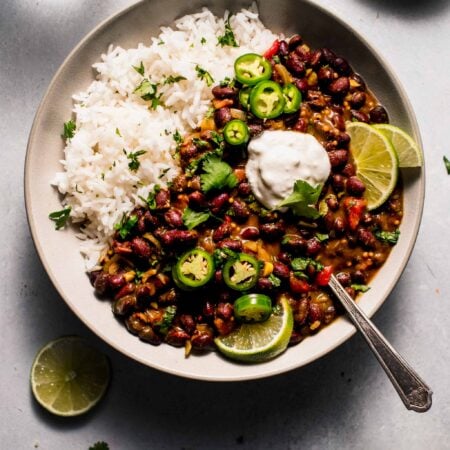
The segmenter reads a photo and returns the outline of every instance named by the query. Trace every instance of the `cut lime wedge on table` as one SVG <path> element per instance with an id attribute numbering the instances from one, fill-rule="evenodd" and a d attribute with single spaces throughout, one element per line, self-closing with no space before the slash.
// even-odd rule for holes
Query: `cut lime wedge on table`
<path id="1" fill-rule="evenodd" d="M 413 139 L 408 134 L 398 127 L 388 124 L 377 124 L 372 126 L 387 138 L 393 146 L 397 154 L 399 163 L 399 167 L 403 168 L 410 167 L 418 167 L 422 166 L 422 162 L 423 160 L 421 151 Z"/>
<path id="2" fill-rule="evenodd" d="M 50 342 L 39 351 L 33 363 L 31 371 L 31 388 L 36 399 L 45 409 L 59 416 L 74 416 L 87 412 L 101 399 L 109 383 L 110 375 L 110 369 L 107 357 L 91 346 L 88 342 L 81 338 L 73 336 L 74 337 L 64 337 Z"/>
<path id="3" fill-rule="evenodd" d="M 279 311 L 274 312 L 266 321 L 257 323 L 243 323 L 235 330 L 226 336 L 216 338 L 215 342 L 219 351 L 229 358 L 244 362 L 262 362 L 273 358 L 281 353 L 287 348 L 293 328 L 293 314 L 286 298 L 282 298 L 279 307 Z"/>
<path id="4" fill-rule="evenodd" d="M 347 131 L 351 138 L 350 145 L 350 150 L 356 165 L 356 174 L 363 182 L 366 188 L 364 196 L 368 203 L 368 209 L 372 210 L 382 205 L 393 191 L 396 185 L 398 174 L 398 161 L 396 153 L 392 145 L 384 135 L 373 127 L 364 123 L 358 122 L 352 122 L 347 124 Z"/>

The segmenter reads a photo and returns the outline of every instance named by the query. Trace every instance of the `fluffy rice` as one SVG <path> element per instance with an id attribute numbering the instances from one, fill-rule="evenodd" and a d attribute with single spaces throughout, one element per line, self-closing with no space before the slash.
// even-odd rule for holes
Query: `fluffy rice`
<path id="1" fill-rule="evenodd" d="M 172 156 L 176 145 L 172 135 L 177 131 L 183 136 L 196 128 L 210 107 L 211 87 L 197 75 L 196 66 L 208 71 L 214 80 L 214 84 L 234 75 L 233 64 L 238 55 L 250 52 L 263 53 L 277 37 L 261 23 L 254 8 L 230 16 L 230 23 L 239 47 L 218 46 L 218 37 L 223 35 L 228 12 L 222 18 L 218 18 L 205 8 L 199 13 L 186 16 L 176 21 L 173 28 L 163 27 L 159 36 L 151 39 L 150 45 L 139 44 L 137 48 L 127 50 L 111 46 L 94 67 L 98 73 L 97 78 L 86 91 L 73 96 L 76 126 L 75 136 L 68 141 L 64 151 L 65 159 L 61 161 L 65 171 L 57 173 L 52 183 L 65 197 L 63 204 L 71 207 L 71 220 L 82 224 L 78 237 L 84 241 L 81 250 L 87 261 L 87 266 L 92 267 L 113 232 L 114 224 L 146 198 L 155 184 L 163 185 L 177 174 L 178 168 Z M 144 78 L 132 66 L 139 67 L 142 61 L 146 78 L 157 84 L 162 103 L 153 110 L 134 91 Z M 146 150 L 139 158 L 140 166 L 136 172 L 129 170 L 127 153 Z M 162 84 L 170 74 L 174 77 L 181 76 L 187 79 L 171 84 Z"/>

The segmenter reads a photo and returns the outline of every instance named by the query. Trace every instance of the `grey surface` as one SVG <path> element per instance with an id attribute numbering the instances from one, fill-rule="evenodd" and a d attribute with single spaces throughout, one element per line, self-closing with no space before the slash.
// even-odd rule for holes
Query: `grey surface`
<path id="1" fill-rule="evenodd" d="M 363 34 L 390 62 L 409 95 L 421 129 L 426 157 L 427 193 L 423 221 L 416 246 L 406 270 L 395 290 L 375 317 L 375 322 L 390 341 L 412 364 L 434 390 L 434 404 L 429 412 L 422 415 L 406 411 L 389 382 L 360 337 L 356 336 L 326 357 L 302 369 L 270 379 L 243 383 L 215 384 L 185 380 L 160 373 L 129 360 L 105 345 L 81 324 L 59 297 L 50 282 L 34 250 L 26 221 L 23 200 L 23 166 L 27 138 L 35 112 L 52 76 L 70 50 L 97 23 L 131 2 L 123 0 L 109 1 L 3 0 L 0 5 L 0 81 L 1 109 L 0 132 L 2 139 L 0 211 L 2 281 L 0 290 L 3 306 L 0 322 L 2 332 L 0 386 L 0 449 L 86 449 L 98 440 L 106 440 L 112 449 L 300 448 L 305 449 L 450 449 L 450 433 L 449 282 L 448 267 L 450 215 L 449 210 L 450 177 L 446 173 L 442 160 L 445 153 L 450 157 L 448 139 L 450 86 L 449 82 L 450 4 L 445 0 L 412 1 L 384 0 L 321 0 L 316 2 L 334 12 Z M 114 376 L 106 399 L 93 411 L 83 418 L 62 420 L 46 414 L 32 399 L 28 379 L 31 362 L 36 352 L 45 342 L 63 334 L 79 334 L 87 338 L 111 357 Z"/>

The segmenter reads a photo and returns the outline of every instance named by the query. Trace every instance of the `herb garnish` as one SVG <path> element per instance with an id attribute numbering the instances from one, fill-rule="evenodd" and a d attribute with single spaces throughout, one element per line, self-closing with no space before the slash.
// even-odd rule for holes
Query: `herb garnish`
<path id="1" fill-rule="evenodd" d="M 66 224 L 70 216 L 71 208 L 70 206 L 63 208 L 62 210 L 53 212 L 48 215 L 49 219 L 55 222 L 55 229 L 58 230 L 64 227 Z"/>
<path id="2" fill-rule="evenodd" d="M 320 242 L 323 242 L 329 239 L 329 235 L 327 234 L 320 233 L 316 233 L 315 236 Z"/>
<path id="3" fill-rule="evenodd" d="M 143 202 L 147 204 L 148 208 L 151 210 L 155 210 L 156 208 L 156 195 L 161 189 L 161 185 L 157 184 L 153 187 L 153 191 L 150 191 L 146 200 L 142 196 L 139 197 Z"/>
<path id="4" fill-rule="evenodd" d="M 177 129 L 174 134 L 173 132 L 173 138 L 177 145 L 178 146 L 182 144 L 183 140 L 182 136 L 181 135 Z"/>
<path id="5" fill-rule="evenodd" d="M 157 95 L 157 88 L 158 84 L 152 83 L 149 80 L 145 78 L 133 92 L 140 96 L 143 100 L 147 101 L 151 101 L 151 108 L 154 109 L 160 104 L 160 99 L 162 94 Z"/>
<path id="6" fill-rule="evenodd" d="M 176 76 L 170 75 L 164 80 L 163 85 L 172 84 L 187 79 L 183 76 L 180 75 Z"/>
<path id="7" fill-rule="evenodd" d="M 197 212 L 187 207 L 184 211 L 182 217 L 183 222 L 186 227 L 191 230 L 209 219 L 211 216 L 209 212 Z"/>
<path id="8" fill-rule="evenodd" d="M 392 232 L 384 231 L 375 231 L 375 236 L 379 241 L 388 243 L 392 245 L 396 244 L 398 240 L 400 235 L 400 231 L 397 229 Z"/>
<path id="9" fill-rule="evenodd" d="M 238 181 L 230 165 L 220 159 L 215 153 L 209 155 L 204 160 L 202 168 L 205 173 L 201 174 L 200 177 L 202 190 L 206 193 L 213 189 L 221 189 L 225 187 L 231 188 L 235 187 Z"/>
<path id="10" fill-rule="evenodd" d="M 165 308 L 165 309 L 163 317 L 160 323 L 155 324 L 155 325 L 159 325 L 159 332 L 165 335 L 168 331 L 171 325 L 176 314 L 177 308 L 175 305 L 170 305 Z"/>
<path id="11" fill-rule="evenodd" d="M 200 42 L 202 45 L 206 43 L 207 42 L 205 38 L 206 37 L 202 37 L 200 41 Z"/>
<path id="12" fill-rule="evenodd" d="M 136 71 L 137 72 L 141 75 L 144 76 L 145 69 L 144 68 L 143 62 L 141 61 L 139 66 L 132 66 Z"/>
<path id="13" fill-rule="evenodd" d="M 371 287 L 366 285 L 360 284 L 352 284 L 351 287 L 352 288 L 356 291 L 354 292 L 367 292 L 370 288 Z"/>
<path id="14" fill-rule="evenodd" d="M 228 17 L 226 22 L 225 23 L 225 30 L 224 35 L 218 37 L 218 45 L 225 46 L 239 47 L 230 24 L 230 17 Z"/>
<path id="15" fill-rule="evenodd" d="M 119 129 L 117 128 L 116 127 L 115 134 L 118 135 L 119 137 L 123 137 L 122 136 Z"/>
<path id="16" fill-rule="evenodd" d="M 317 219 L 320 215 L 315 206 L 322 190 L 322 185 L 320 184 L 315 187 L 312 186 L 307 182 L 303 180 L 297 180 L 294 185 L 293 192 L 277 206 L 277 208 L 286 207 L 290 207 L 292 211 L 295 215 L 313 219 Z"/>
<path id="17" fill-rule="evenodd" d="M 121 238 L 124 239 L 126 238 L 138 221 L 138 216 L 136 215 L 132 215 L 129 217 L 125 214 L 124 213 L 120 222 L 114 225 L 114 229 L 117 230 Z"/>
<path id="18" fill-rule="evenodd" d="M 214 80 L 208 71 L 207 71 L 198 65 L 196 65 L 195 69 L 197 73 L 197 77 L 200 79 L 205 81 L 207 85 L 207 86 L 211 86 L 214 82 Z"/>
<path id="19" fill-rule="evenodd" d="M 167 169 L 162 169 L 158 177 L 158 179 L 162 179 L 170 170 L 170 168 L 165 168 Z"/>
<path id="20" fill-rule="evenodd" d="M 299 257 L 298 258 L 294 258 L 291 262 L 291 266 L 294 271 L 298 272 L 302 272 L 306 270 L 309 265 L 313 266 L 316 270 L 317 271 L 318 271 L 322 270 L 324 266 L 319 262 L 311 258 L 307 258 Z"/>
<path id="21" fill-rule="evenodd" d="M 140 161 L 138 160 L 138 156 L 139 157 L 146 153 L 146 151 L 144 150 L 140 150 L 136 152 L 133 152 L 127 153 L 124 148 L 123 150 L 127 157 L 130 161 L 128 164 L 129 169 L 134 172 L 135 172 L 139 169 L 140 165 Z"/>
<path id="22" fill-rule="evenodd" d="M 281 284 L 281 279 L 276 276 L 273 273 L 268 276 L 269 281 L 271 282 L 273 287 L 279 287 Z"/>
<path id="23" fill-rule="evenodd" d="M 90 447 L 89 446 L 89 450 L 109 450 L 109 446 L 106 442 L 102 441 L 98 441 L 100 442 L 97 442 Z"/>
<path id="24" fill-rule="evenodd" d="M 188 165 L 185 170 L 185 173 L 187 177 L 192 177 L 199 169 L 207 157 L 208 157 L 214 154 L 217 155 L 220 159 L 222 156 L 223 150 L 220 148 L 215 149 L 215 150 L 208 152 L 205 153 L 196 159 L 192 160 Z"/>
<path id="25" fill-rule="evenodd" d="M 445 156 L 443 156 L 443 160 L 447 171 L 447 175 L 448 173 L 450 176 L 450 160 Z"/>
<path id="26" fill-rule="evenodd" d="M 64 123 L 64 129 L 62 137 L 67 140 L 73 138 L 74 135 L 76 130 L 76 125 L 74 121 L 70 120 L 69 121 Z"/>

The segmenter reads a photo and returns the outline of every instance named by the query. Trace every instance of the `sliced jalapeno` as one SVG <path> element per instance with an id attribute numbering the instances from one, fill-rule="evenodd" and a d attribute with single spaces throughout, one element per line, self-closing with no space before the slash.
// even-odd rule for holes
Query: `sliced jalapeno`
<path id="1" fill-rule="evenodd" d="M 271 298 L 263 294 L 252 293 L 239 297 L 234 303 L 234 314 L 237 319 L 243 322 L 262 322 L 268 319 L 272 312 L 272 303 Z"/>
<path id="2" fill-rule="evenodd" d="M 282 90 L 285 100 L 285 104 L 283 112 L 286 113 L 293 113 L 299 110 L 302 99 L 301 93 L 297 87 L 294 84 L 290 83 L 284 86 Z"/>
<path id="3" fill-rule="evenodd" d="M 243 84 L 248 85 L 254 85 L 261 81 L 270 79 L 272 72 L 271 64 L 262 56 L 257 54 L 249 53 L 237 58 L 234 64 L 236 79 Z"/>
<path id="4" fill-rule="evenodd" d="M 242 145 L 248 142 L 249 138 L 249 130 L 247 124 L 241 120 L 235 119 L 228 122 L 227 123 L 224 128 L 223 133 L 225 141 L 231 145 L 237 146 L 238 145 Z"/>
<path id="5" fill-rule="evenodd" d="M 273 81 L 263 81 L 257 84 L 252 90 L 250 96 L 250 104 L 251 112 L 257 117 L 263 119 L 272 119 L 279 116 L 283 112 L 285 105 L 285 99 L 280 85 Z"/>
<path id="6" fill-rule="evenodd" d="M 226 262 L 223 268 L 223 280 L 228 287 L 234 290 L 241 291 L 245 291 L 252 288 L 256 283 L 259 277 L 259 261 L 254 257 L 245 253 L 239 253 L 236 258 L 232 258 Z"/>
<path id="7" fill-rule="evenodd" d="M 180 289 L 187 290 L 191 290 L 202 287 L 210 281 L 213 277 L 215 268 L 212 256 L 204 250 L 200 248 L 195 248 L 184 253 L 179 259 L 172 269 L 172 276 L 175 283 Z"/>
<path id="8" fill-rule="evenodd" d="M 249 110 L 250 108 L 249 100 L 252 87 L 250 86 L 245 86 L 240 89 L 239 94 L 239 101 L 241 105 L 245 110 Z"/>

